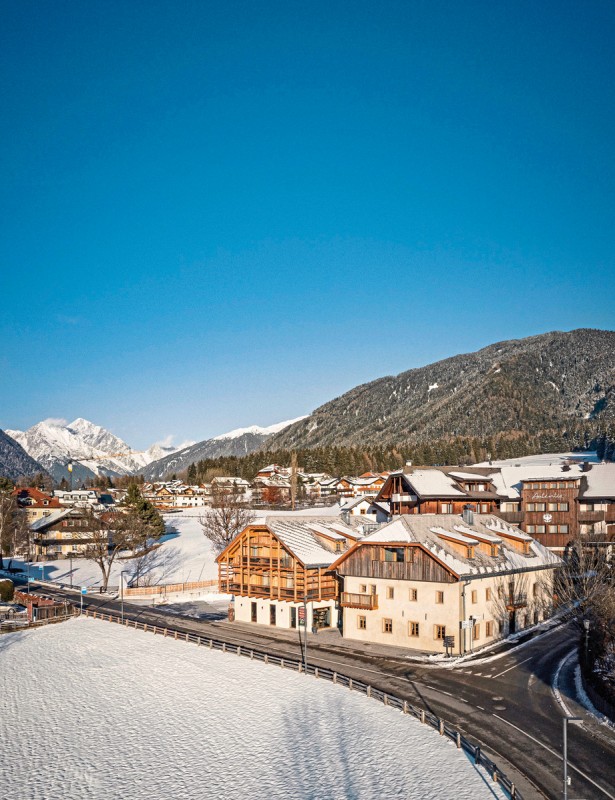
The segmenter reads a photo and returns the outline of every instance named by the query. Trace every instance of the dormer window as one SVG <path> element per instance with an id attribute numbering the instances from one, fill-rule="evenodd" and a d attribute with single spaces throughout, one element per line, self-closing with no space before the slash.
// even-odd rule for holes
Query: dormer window
<path id="1" fill-rule="evenodd" d="M 383 550 L 383 560 L 386 562 L 405 562 L 405 548 L 400 548 L 384 547 Z"/>

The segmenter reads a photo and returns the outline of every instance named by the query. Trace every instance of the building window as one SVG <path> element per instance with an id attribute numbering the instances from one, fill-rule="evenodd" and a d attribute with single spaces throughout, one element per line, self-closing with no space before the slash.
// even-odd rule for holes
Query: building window
<path id="1" fill-rule="evenodd" d="M 486 637 L 489 638 L 493 636 L 493 621 L 487 621 L 486 624 Z"/>
<path id="2" fill-rule="evenodd" d="M 419 635 L 419 624 L 420 623 L 412 621 L 408 623 L 409 628 L 408 631 L 408 635 L 414 637 L 418 637 Z"/>
<path id="3" fill-rule="evenodd" d="M 556 525 L 549 525 L 548 528 L 548 533 L 557 533 L 558 531 L 558 526 Z"/>
<path id="4" fill-rule="evenodd" d="M 377 589 L 376 585 L 370 585 L 370 594 L 374 596 L 377 594 Z"/>
<path id="5" fill-rule="evenodd" d="M 392 633 L 393 628 L 392 619 L 388 618 L 384 618 L 382 622 L 383 633 L 387 633 L 388 634 Z"/>
<path id="6" fill-rule="evenodd" d="M 358 629 L 365 630 L 366 628 L 366 616 L 358 616 L 357 619 L 357 625 Z"/>
<path id="7" fill-rule="evenodd" d="M 359 593 L 364 594 L 368 593 L 367 592 L 367 585 L 363 584 L 362 583 L 359 587 Z"/>
<path id="8" fill-rule="evenodd" d="M 526 528 L 526 532 L 532 534 L 533 534 L 536 532 L 535 527 L 534 525 L 527 525 Z"/>
<path id="9" fill-rule="evenodd" d="M 394 587 L 388 586 L 387 585 L 386 591 L 386 595 L 387 599 L 394 599 Z"/>
<path id="10" fill-rule="evenodd" d="M 405 548 L 391 548 L 387 547 L 383 548 L 384 554 L 383 560 L 387 562 L 404 562 Z"/>
<path id="11" fill-rule="evenodd" d="M 435 602 L 438 604 L 443 604 L 444 602 L 444 592 L 442 591 L 436 591 L 436 595 Z"/>
<path id="12" fill-rule="evenodd" d="M 477 603 L 478 598 L 477 597 L 477 590 L 472 590 L 471 595 L 471 601 L 473 604 Z"/>
<path id="13" fill-rule="evenodd" d="M 443 640 L 446 635 L 446 625 L 434 625 L 434 638 L 437 640 Z"/>
<path id="14" fill-rule="evenodd" d="M 481 624 L 477 623 L 473 625 L 473 640 L 475 641 L 479 639 L 480 637 L 480 625 Z"/>
<path id="15" fill-rule="evenodd" d="M 453 512 L 453 505 L 450 503 L 442 503 L 441 505 L 441 509 L 440 513 L 445 514 L 452 514 Z"/>
<path id="16" fill-rule="evenodd" d="M 481 513 L 488 513 L 489 511 L 489 504 L 485 503 L 481 503 L 480 506 L 481 509 Z"/>
<path id="17" fill-rule="evenodd" d="M 418 593 L 417 589 L 410 589 L 409 592 L 409 597 L 410 601 L 417 601 L 418 597 Z"/>
<path id="18" fill-rule="evenodd" d="M 492 599 L 492 592 L 491 588 L 486 588 L 486 600 L 489 601 Z"/>
<path id="19" fill-rule="evenodd" d="M 537 525 L 536 528 L 536 533 L 540 534 L 544 534 L 545 532 L 545 525 Z"/>
<path id="20" fill-rule="evenodd" d="M 569 531 L 569 526 L 566 524 L 559 526 L 559 532 L 567 534 Z"/>

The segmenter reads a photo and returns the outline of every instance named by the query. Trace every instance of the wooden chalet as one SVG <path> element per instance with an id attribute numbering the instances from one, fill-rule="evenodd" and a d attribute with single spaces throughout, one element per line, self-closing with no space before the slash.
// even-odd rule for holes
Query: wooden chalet
<path id="1" fill-rule="evenodd" d="M 497 492 L 490 478 L 485 475 L 455 471 L 447 472 L 437 468 L 426 468 L 403 472 L 390 473 L 375 500 L 388 503 L 392 516 L 404 514 L 460 514 L 468 506 L 478 513 L 492 513 L 498 508 L 499 500 Z"/>
<path id="2" fill-rule="evenodd" d="M 234 599 L 231 615 L 237 621 L 265 624 L 288 628 L 296 628 L 305 621 L 309 627 L 328 627 L 337 625 L 338 579 L 330 567 L 336 557 L 359 538 L 353 528 L 331 518 L 271 516 L 261 524 L 250 524 L 224 549 L 217 559 L 219 570 L 219 591 L 233 595 Z"/>

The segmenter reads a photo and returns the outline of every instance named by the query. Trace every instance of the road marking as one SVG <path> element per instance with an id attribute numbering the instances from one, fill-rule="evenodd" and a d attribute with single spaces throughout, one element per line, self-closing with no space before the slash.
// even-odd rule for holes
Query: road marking
<path id="1" fill-rule="evenodd" d="M 497 678 L 501 676 L 511 670 L 530 660 L 531 660 L 532 656 L 529 657 L 521 662 L 514 664 L 510 667 L 502 672 L 499 673 L 491 677 L 496 678 Z"/>
<path id="2" fill-rule="evenodd" d="M 569 709 L 565 703 L 559 689 L 559 677 L 562 669 L 566 663 L 575 653 L 577 648 L 575 647 L 560 661 L 556 670 L 551 687 L 551 690 L 556 700 L 563 710 L 566 716 L 573 716 Z"/>
<path id="3" fill-rule="evenodd" d="M 484 711 L 485 709 L 482 707 L 477 705 L 476 708 L 477 708 Z"/>
<path id="4" fill-rule="evenodd" d="M 561 761 L 563 761 L 563 756 L 523 730 L 512 723 L 496 714 L 492 714 L 493 716 L 512 727 L 545 749 Z M 568 758 L 568 766 L 577 772 L 611 800 L 615 800 L 615 796 L 611 794 L 593 780 L 585 773 L 577 767 L 572 764 Z"/>

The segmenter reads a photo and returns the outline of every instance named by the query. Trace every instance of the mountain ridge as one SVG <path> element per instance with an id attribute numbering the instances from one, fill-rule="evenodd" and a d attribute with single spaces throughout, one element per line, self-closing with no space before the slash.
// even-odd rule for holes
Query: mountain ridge
<path id="1" fill-rule="evenodd" d="M 318 408 L 304 419 L 273 435 L 267 442 L 267 449 L 300 448 L 332 445 L 344 446 L 423 442 L 447 436 L 486 436 L 507 431 L 533 432 L 559 426 L 571 419 L 604 420 L 605 424 L 615 417 L 615 332 L 592 329 L 578 329 L 568 332 L 555 331 L 526 338 L 496 342 L 472 353 L 460 354 L 423 366 L 361 384 Z"/>

